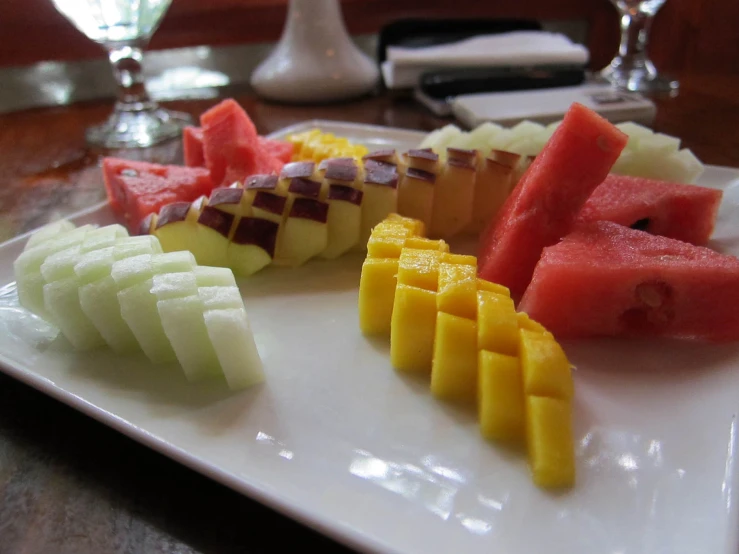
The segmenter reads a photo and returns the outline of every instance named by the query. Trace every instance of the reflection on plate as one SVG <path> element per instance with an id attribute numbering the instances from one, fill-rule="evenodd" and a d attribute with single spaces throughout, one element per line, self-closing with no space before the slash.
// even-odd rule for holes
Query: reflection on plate
<path id="1" fill-rule="evenodd" d="M 188 466 L 296 518 L 356 548 L 393 552 L 478 552 L 591 554 L 596 552 L 737 553 L 736 482 L 736 416 L 739 406 L 739 345 L 712 346 L 673 341 L 595 340 L 564 343 L 576 371 L 575 435 L 577 440 L 578 484 L 570 493 L 550 494 L 534 487 L 522 457 L 483 442 L 473 414 L 435 402 L 425 381 L 397 375 L 388 364 L 387 344 L 362 338 L 357 325 L 356 303 L 361 254 L 332 261 L 313 261 L 293 271 L 271 267 L 240 284 L 268 377 L 266 384 L 233 395 L 222 385 L 191 386 L 174 368 L 152 366 L 143 358 L 117 358 L 106 350 L 75 355 L 47 326 L 18 308 L 12 281 L 12 261 L 23 247 L 23 238 L 0 246 L 0 362 L 4 371 Z M 719 250 L 739 255 L 739 170 L 709 167 L 699 183 L 726 189 L 713 244 Z M 310 121 L 274 136 L 317 127 L 369 145 L 407 148 L 420 142 L 422 133 L 340 123 Z M 104 205 L 80 215 L 78 222 L 111 223 L 112 215 Z"/>

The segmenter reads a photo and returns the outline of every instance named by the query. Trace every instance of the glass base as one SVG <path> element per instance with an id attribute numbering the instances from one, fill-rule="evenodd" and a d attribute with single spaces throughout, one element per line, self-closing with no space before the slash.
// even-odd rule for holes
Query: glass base
<path id="1" fill-rule="evenodd" d="M 600 75 L 617 88 L 633 92 L 646 93 L 676 93 L 679 88 L 679 81 L 666 76 L 660 75 L 655 71 L 651 71 L 647 68 L 641 68 L 625 69 L 621 67 L 614 67 L 613 64 L 601 71 Z"/>
<path id="2" fill-rule="evenodd" d="M 192 123 L 192 119 L 188 114 L 166 110 L 162 108 L 154 108 L 149 110 L 139 111 L 128 111 L 116 110 L 106 122 L 100 125 L 89 128 L 86 133 L 86 141 L 91 145 L 106 148 L 146 148 L 180 136 L 184 127 Z"/>

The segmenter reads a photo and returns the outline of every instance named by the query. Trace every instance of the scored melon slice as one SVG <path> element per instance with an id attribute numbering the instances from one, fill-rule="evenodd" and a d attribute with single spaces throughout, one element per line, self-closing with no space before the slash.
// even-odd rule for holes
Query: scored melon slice
<path id="1" fill-rule="evenodd" d="M 110 348 L 117 353 L 124 354 L 139 350 L 139 344 L 130 328 L 121 315 L 121 310 L 117 295 L 120 289 L 111 275 L 113 265 L 116 261 L 144 253 L 155 254 L 158 250 L 158 242 L 153 236 L 139 236 L 120 240 L 116 246 L 94 251 L 83 255 L 74 269 L 80 282 L 79 293 L 80 307 L 93 324 Z"/>
<path id="2" fill-rule="evenodd" d="M 152 255 L 141 255 L 118 261 L 113 265 L 111 274 L 120 290 L 117 295 L 121 311 L 121 315 L 130 328 L 142 349 L 149 359 L 156 363 L 175 362 L 177 358 L 162 325 L 157 306 L 157 297 L 151 292 L 154 275 L 170 272 L 192 271 L 195 266 L 195 260 L 190 252 L 180 252 Z"/>
<path id="3" fill-rule="evenodd" d="M 64 233 L 53 239 L 46 240 L 23 252 L 14 262 L 14 272 L 17 283 L 18 296 L 21 306 L 38 315 L 45 318 L 50 317 L 44 306 L 43 293 L 43 287 L 46 282 L 41 273 L 40 269 L 47 257 L 54 253 L 80 244 L 84 239 L 86 234 L 96 227 L 92 225 L 85 225 Z"/>
<path id="4" fill-rule="evenodd" d="M 56 326 L 76 350 L 88 350 L 106 345 L 105 341 L 90 320 L 82 310 L 78 294 L 79 286 L 78 278 L 74 276 L 54 281 L 45 285 L 43 289 L 44 302 L 51 321 Z"/>
<path id="5" fill-rule="evenodd" d="M 212 344 L 214 348 L 224 375 L 230 388 L 238 389 L 253 385 L 264 381 L 265 377 L 262 364 L 245 310 L 242 306 L 238 308 L 218 309 L 208 310 L 204 312 L 205 325 Z"/>
<path id="6" fill-rule="evenodd" d="M 43 288 L 44 305 L 50 321 L 58 327 L 62 333 L 77 350 L 86 350 L 102 346 L 107 343 L 83 309 L 79 298 L 80 280 L 74 269 L 84 254 L 83 249 L 91 253 L 116 241 L 120 237 L 127 236 L 127 232 L 120 226 L 114 225 L 93 230 L 87 233 L 82 243 L 50 255 L 39 268 L 46 283 Z"/>
<path id="7" fill-rule="evenodd" d="M 48 240 L 56 238 L 62 234 L 72 230 L 76 227 L 70 220 L 62 219 L 47 224 L 41 227 L 30 236 L 24 247 L 25 251 Z"/>
<path id="8" fill-rule="evenodd" d="M 250 327 L 239 289 L 234 285 L 226 286 L 204 286 L 199 288 L 198 293 L 203 303 L 206 326 L 225 376 L 230 388 L 237 389 L 255 384 L 264 380 L 263 368 Z"/>
<path id="9" fill-rule="evenodd" d="M 198 288 L 198 294 L 203 302 L 205 310 L 239 308 L 243 308 L 243 301 L 239 289 L 235 286 L 203 286 Z"/>
<path id="10" fill-rule="evenodd" d="M 193 270 L 198 287 L 223 286 L 236 286 L 236 281 L 232 270 L 220 267 L 196 266 Z"/>
<path id="11" fill-rule="evenodd" d="M 117 293 L 122 318 L 126 322 L 136 338 L 138 343 L 148 358 L 155 363 L 164 363 L 175 362 L 177 358 L 167 336 L 164 331 L 158 310 L 156 297 L 150 293 L 153 285 L 153 279 L 149 278 L 137 284 L 125 288 Z"/>
<path id="12" fill-rule="evenodd" d="M 238 389 L 264 381 L 264 372 L 239 289 L 234 285 L 226 286 L 204 286 L 199 288 L 198 293 L 203 303 L 205 323 L 225 377 L 231 389 Z"/>
<path id="13" fill-rule="evenodd" d="M 206 327 L 203 302 L 197 294 L 180 297 L 168 297 L 157 301 L 157 308 L 163 329 L 188 380 L 197 381 L 222 374 L 221 367 Z"/>
<path id="14" fill-rule="evenodd" d="M 115 245 L 119 239 L 128 237 L 130 235 L 124 226 L 117 224 L 112 224 L 93 230 L 87 234 L 83 242 L 80 247 L 80 251 L 84 253 Z"/>

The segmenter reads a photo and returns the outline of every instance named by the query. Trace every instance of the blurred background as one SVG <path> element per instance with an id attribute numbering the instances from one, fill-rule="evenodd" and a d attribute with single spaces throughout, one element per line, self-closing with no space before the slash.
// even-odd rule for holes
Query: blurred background
<path id="1" fill-rule="evenodd" d="M 575 40 L 581 39 L 591 52 L 591 69 L 600 69 L 612 59 L 619 45 L 618 13 L 608 0 L 521 0 L 514 2 L 472 0 L 461 2 L 418 0 L 342 0 L 341 5 L 348 29 L 354 35 L 374 35 L 385 25 L 397 19 L 409 17 L 451 17 L 532 18 L 544 22 L 565 24 Z M 661 10 L 652 30 L 650 56 L 660 70 L 676 73 L 684 71 L 739 72 L 739 34 L 736 29 L 739 18 L 739 3 L 735 0 L 669 0 Z M 160 27 L 152 39 L 148 50 L 168 49 L 206 45 L 235 45 L 269 43 L 279 38 L 285 20 L 286 0 L 174 0 Z M 3 39 L 3 47 L 0 51 L 0 67 L 21 66 L 41 61 L 76 60 L 103 58 L 103 51 L 69 24 L 48 0 L 3 0 L 0 4 L 0 35 Z"/>

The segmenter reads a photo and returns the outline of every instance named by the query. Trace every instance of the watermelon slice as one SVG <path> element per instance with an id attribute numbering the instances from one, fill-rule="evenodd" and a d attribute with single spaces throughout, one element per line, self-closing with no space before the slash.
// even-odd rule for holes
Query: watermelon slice
<path id="1" fill-rule="evenodd" d="M 201 168 L 155 164 L 108 157 L 103 160 L 103 176 L 109 202 L 115 214 L 121 219 L 132 234 L 138 234 L 141 222 L 147 215 L 158 212 L 164 205 L 178 201 L 190 202 L 203 195 L 209 195 L 214 186 L 207 169 Z"/>
<path id="2" fill-rule="evenodd" d="M 201 128 L 192 126 L 186 126 L 183 131 L 183 148 L 185 165 L 189 167 L 205 167 L 205 160 L 203 146 L 203 132 Z"/>
<path id="3" fill-rule="evenodd" d="M 609 221 L 657 235 L 665 236 L 698 245 L 704 245 L 712 234 L 722 196 L 722 191 L 701 186 L 666 182 L 643 178 L 615 175 L 611 174 L 598 186 L 582 208 L 577 220 L 577 224 L 601 220 Z"/>
<path id="4" fill-rule="evenodd" d="M 294 144 L 289 142 L 265 138 L 260 136 L 259 139 L 259 143 L 261 150 L 267 153 L 272 157 L 277 159 L 283 164 L 289 163 L 292 159 L 294 151 Z"/>
<path id="5" fill-rule="evenodd" d="M 590 194 L 605 178 L 626 144 L 628 137 L 605 119 L 580 104 L 574 103 L 550 139 L 523 175 L 495 218 L 482 235 L 479 256 L 479 277 L 507 286 L 514 296 L 520 296 L 527 286 L 543 248 L 553 244 L 569 232 L 577 215 Z"/>
<path id="6" fill-rule="evenodd" d="M 203 145 L 203 130 L 199 127 L 189 126 L 184 128 L 183 137 L 183 145 L 185 165 L 191 167 L 202 167 L 206 166 Z M 263 167 L 277 167 L 276 173 L 279 173 L 283 164 L 291 162 L 294 150 L 294 145 L 289 142 L 271 139 L 260 136 L 257 136 L 258 141 L 259 151 L 266 154 L 268 158 L 275 158 L 280 164 L 276 164 L 271 160 L 261 164 Z M 261 168 L 257 173 L 262 173 Z"/>
<path id="7" fill-rule="evenodd" d="M 202 114 L 200 118 L 202 129 L 202 140 L 205 164 L 210 171 L 213 182 L 226 187 L 237 181 L 243 182 L 249 175 L 260 174 L 279 173 L 284 163 L 281 158 L 286 156 L 287 148 L 257 135 L 256 129 L 250 118 L 237 102 L 228 98 Z M 279 151 L 280 159 L 275 155 Z M 194 138 L 197 133 L 191 132 Z"/>
<path id="8" fill-rule="evenodd" d="M 213 182 L 220 186 L 229 186 L 233 181 L 242 179 L 248 175 L 256 173 L 256 155 L 258 151 L 258 136 L 254 125 L 246 113 L 237 102 L 232 99 L 226 99 L 202 114 L 200 120 L 202 126 L 204 157 L 207 166 L 210 171 Z"/>
<path id="9" fill-rule="evenodd" d="M 518 308 L 560 338 L 621 335 L 690 338 L 719 342 L 739 339 L 739 259 L 706 248 L 628 228 L 611 222 L 600 221 L 580 226 L 558 244 L 545 249 Z"/>

